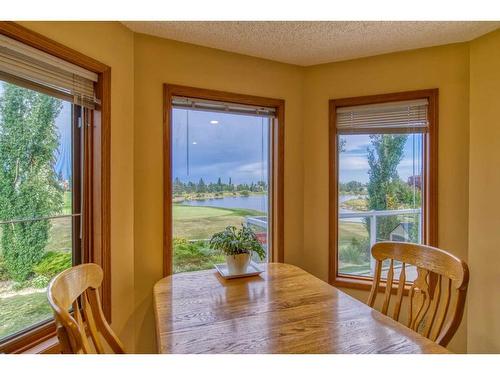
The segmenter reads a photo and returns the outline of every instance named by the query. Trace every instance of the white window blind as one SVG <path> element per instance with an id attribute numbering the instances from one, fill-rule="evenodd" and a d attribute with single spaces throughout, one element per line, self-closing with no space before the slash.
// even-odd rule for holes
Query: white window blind
<path id="1" fill-rule="evenodd" d="M 4 80 L 34 89 L 38 88 L 52 92 L 57 96 L 63 97 L 77 104 L 93 108 L 96 102 L 94 88 L 94 84 L 99 79 L 97 74 L 70 63 L 32 47 L 0 34 L 0 78 Z"/>
<path id="2" fill-rule="evenodd" d="M 416 100 L 392 102 L 385 103 L 343 107 L 336 108 L 336 125 L 338 133 L 350 134 L 355 133 L 374 133 L 397 132 L 419 133 L 427 131 L 429 123 L 428 120 L 428 99 L 420 99 Z"/>
<path id="3" fill-rule="evenodd" d="M 175 96 L 172 99 L 172 106 L 176 108 L 205 111 L 218 112 L 232 113 L 265 117 L 274 117 L 276 112 L 275 108 L 238 104 L 218 101 L 214 101 L 199 99 Z"/>

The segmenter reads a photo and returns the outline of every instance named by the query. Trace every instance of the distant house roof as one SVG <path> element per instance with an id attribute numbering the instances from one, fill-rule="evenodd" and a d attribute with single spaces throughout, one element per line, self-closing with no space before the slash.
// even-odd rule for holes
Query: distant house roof
<path id="1" fill-rule="evenodd" d="M 393 232 L 397 229 L 401 227 L 406 233 L 410 233 L 410 232 L 414 226 L 414 223 L 412 222 L 400 222 L 396 227 L 395 226 L 391 232 Z"/>

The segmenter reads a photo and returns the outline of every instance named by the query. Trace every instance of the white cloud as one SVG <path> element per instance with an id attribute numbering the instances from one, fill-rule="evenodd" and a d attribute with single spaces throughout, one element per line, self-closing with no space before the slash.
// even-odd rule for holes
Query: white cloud
<path id="1" fill-rule="evenodd" d="M 346 152 L 355 151 L 366 151 L 367 148 L 370 144 L 370 140 L 369 135 L 350 135 L 346 136 L 341 137 L 345 139 L 346 139 L 345 150 Z"/>
<path id="2" fill-rule="evenodd" d="M 352 155 L 348 154 L 341 154 L 340 161 L 339 165 L 341 170 L 364 170 L 368 171 L 369 168 L 367 156 Z"/>
<path id="3" fill-rule="evenodd" d="M 260 174 L 262 170 L 266 173 L 267 167 L 267 163 L 257 162 L 253 162 L 255 163 L 250 163 L 241 165 L 236 168 L 235 171 L 237 173 L 253 174 L 254 175 Z"/>

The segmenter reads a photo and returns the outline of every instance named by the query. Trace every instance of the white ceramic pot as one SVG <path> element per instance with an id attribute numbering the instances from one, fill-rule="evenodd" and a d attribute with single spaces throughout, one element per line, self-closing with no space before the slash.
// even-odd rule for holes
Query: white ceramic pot
<path id="1" fill-rule="evenodd" d="M 246 253 L 241 254 L 233 255 L 226 255 L 226 261 L 229 273 L 234 275 L 241 274 L 245 273 L 250 262 L 251 258 L 250 254 Z"/>

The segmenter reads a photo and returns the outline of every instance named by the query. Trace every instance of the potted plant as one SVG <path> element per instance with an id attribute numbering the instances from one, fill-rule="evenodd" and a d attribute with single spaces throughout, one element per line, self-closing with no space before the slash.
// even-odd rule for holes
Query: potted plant
<path id="1" fill-rule="evenodd" d="M 254 231 L 248 226 L 242 224 L 241 228 L 239 229 L 234 226 L 227 226 L 224 231 L 215 233 L 210 240 L 209 244 L 212 249 L 219 251 L 226 256 L 226 261 L 229 273 L 232 274 L 241 274 L 245 273 L 250 262 L 252 254 L 255 253 L 261 260 L 265 259 L 266 254 Z"/>

